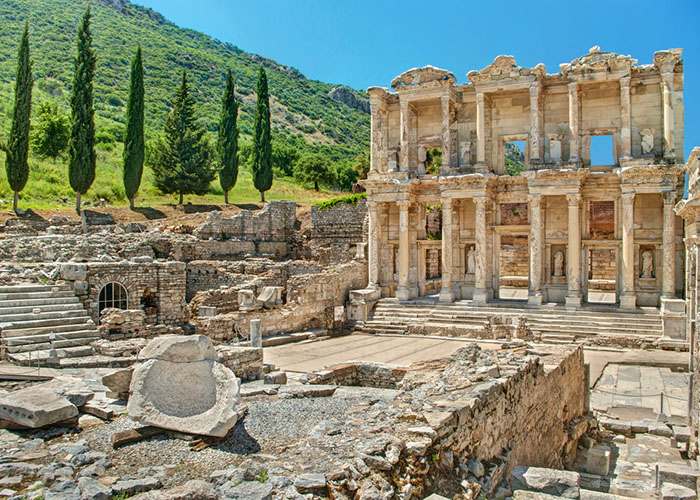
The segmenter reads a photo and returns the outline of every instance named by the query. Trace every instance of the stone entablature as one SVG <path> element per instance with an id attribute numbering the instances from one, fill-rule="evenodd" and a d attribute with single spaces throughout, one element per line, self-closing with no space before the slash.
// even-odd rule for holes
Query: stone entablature
<path id="1" fill-rule="evenodd" d="M 527 170 L 591 167 L 590 143 L 593 136 L 609 135 L 613 137 L 614 163 L 620 167 L 639 163 L 670 164 L 683 162 L 683 64 L 680 48 L 654 53 L 654 64 L 638 65 L 637 60 L 593 47 L 588 54 L 561 65 L 559 74 L 547 74 L 543 63 L 528 69 L 518 66 L 513 56 L 499 56 L 487 68 L 467 73 L 470 83 L 457 85 L 453 73 L 430 66 L 408 70 L 390 83 L 393 91 L 379 86 L 368 89 L 372 119 L 372 160 L 370 178 L 387 175 L 399 179 L 425 175 L 421 154 L 425 148 L 439 147 L 442 152 L 442 175 L 470 172 L 504 174 L 504 144 L 509 141 L 526 140 L 526 166 Z M 597 170 L 612 170 L 610 165 L 593 166 Z"/>

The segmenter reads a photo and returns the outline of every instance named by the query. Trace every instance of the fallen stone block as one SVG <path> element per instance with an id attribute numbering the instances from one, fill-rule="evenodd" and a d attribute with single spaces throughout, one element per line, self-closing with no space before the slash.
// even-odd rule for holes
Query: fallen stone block
<path id="1" fill-rule="evenodd" d="M 273 486 L 269 482 L 261 483 L 257 481 L 229 481 L 221 486 L 219 490 L 222 498 L 234 500 L 271 500 L 272 496 Z"/>
<path id="2" fill-rule="evenodd" d="M 307 473 L 299 476 L 294 480 L 294 486 L 298 492 L 303 494 L 308 493 L 320 493 L 325 492 L 326 486 L 326 479 L 323 473 Z"/>
<path id="3" fill-rule="evenodd" d="M 286 372 L 278 371 L 268 373 L 264 377 L 264 384 L 277 384 L 282 385 L 287 383 L 287 377 Z"/>
<path id="4" fill-rule="evenodd" d="M 218 362 L 218 356 L 210 339 L 202 335 L 162 337 L 152 340 L 142 351 L 139 357 L 142 361 L 134 370 L 130 388 L 131 396 L 128 402 L 127 410 L 131 418 L 143 424 L 186 433 L 218 437 L 224 437 L 237 422 L 238 414 L 234 409 L 239 400 L 240 383 L 231 370 Z"/>
<path id="5" fill-rule="evenodd" d="M 81 499 L 86 500 L 112 500 L 112 490 L 95 479 L 87 477 L 81 477 L 78 481 L 78 485 L 81 495 Z"/>
<path id="6" fill-rule="evenodd" d="M 128 397 L 129 388 L 133 372 L 133 367 L 128 367 L 124 368 L 120 368 L 111 370 L 102 376 L 102 384 L 108 388 L 112 392 L 116 395 Z"/>
<path id="7" fill-rule="evenodd" d="M 607 476 L 609 472 L 611 456 L 610 450 L 605 447 L 596 447 L 586 451 L 586 460 L 585 469 L 587 473 L 602 476 Z"/>
<path id="8" fill-rule="evenodd" d="M 678 443 L 690 443 L 691 434 L 690 429 L 686 426 L 682 426 L 674 425 L 672 428 L 674 437 Z"/>
<path id="9" fill-rule="evenodd" d="M 561 498 L 561 497 L 540 492 L 531 491 L 523 490 L 515 490 L 512 495 L 513 500 L 551 500 Z"/>
<path id="10" fill-rule="evenodd" d="M 616 420 L 608 418 L 600 418 L 599 423 L 601 428 L 605 429 L 617 434 L 621 434 L 630 437 L 632 434 L 632 426 L 631 422 Z"/>
<path id="11" fill-rule="evenodd" d="M 510 478 L 510 485 L 513 490 L 527 490 L 539 492 L 567 498 L 579 498 L 580 476 L 577 472 L 535 467 L 528 467 L 518 466 L 513 469 Z"/>
<path id="12" fill-rule="evenodd" d="M 660 493 L 660 500 L 697 500 L 697 495 L 694 490 L 684 486 L 667 482 L 662 485 Z"/>
<path id="13" fill-rule="evenodd" d="M 112 487 L 112 496 L 130 496 L 147 491 L 157 489 L 162 487 L 162 483 L 159 479 L 152 477 L 142 478 L 131 480 L 125 480 L 117 481 Z"/>
<path id="14" fill-rule="evenodd" d="M 8 394 L 0 398 L 0 418 L 28 428 L 37 428 L 67 420 L 78 416 L 78 408 L 65 397 L 57 394 L 53 389 L 42 384 Z"/>
<path id="15" fill-rule="evenodd" d="M 585 489 L 580 489 L 580 500 L 629 500 L 629 497 L 596 491 L 589 490 Z"/>
<path id="16" fill-rule="evenodd" d="M 673 484 L 683 486 L 697 492 L 697 483 L 700 478 L 700 469 L 693 468 L 677 464 L 661 463 L 659 465 L 659 480 L 660 484 L 670 483 Z"/>

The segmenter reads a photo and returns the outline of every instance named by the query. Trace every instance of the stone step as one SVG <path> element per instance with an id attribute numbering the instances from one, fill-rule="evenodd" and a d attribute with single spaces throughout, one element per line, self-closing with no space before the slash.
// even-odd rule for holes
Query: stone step
<path id="1" fill-rule="evenodd" d="M 45 363 L 49 357 L 50 350 L 39 350 L 23 353 L 13 353 L 7 355 L 9 360 L 22 364 Z M 92 356 L 94 353 L 94 349 L 89 346 L 78 346 L 59 349 L 56 349 L 59 359 L 66 358 L 74 358 L 88 356 Z"/>
<path id="2" fill-rule="evenodd" d="M 42 320 L 59 319 L 85 315 L 85 310 L 78 304 L 74 304 L 60 310 L 50 311 L 43 310 L 42 308 L 36 308 L 37 312 L 36 313 L 31 310 L 27 312 L 11 314 L 3 314 L 0 311 L 0 323 L 13 323 L 23 321 Z"/>
<path id="3" fill-rule="evenodd" d="M 75 296 L 74 292 L 70 290 L 59 290 L 55 291 L 48 289 L 48 290 L 33 292 L 16 292 L 0 293 L 0 301 L 12 301 L 34 299 L 50 299 L 54 298 Z"/>
<path id="4" fill-rule="evenodd" d="M 21 328 L 10 330 L 3 330 L 2 335 L 3 339 L 7 338 L 55 333 L 57 336 L 66 332 L 70 332 L 78 330 L 95 330 L 94 326 L 90 323 L 84 322 L 83 323 L 69 324 L 51 327 Z"/>
<path id="5" fill-rule="evenodd" d="M 45 285 L 28 283 L 24 284 L 5 286 L 0 286 L 0 294 L 23 293 L 43 292 L 50 291 L 71 291 L 70 285 L 65 284 Z"/>
<path id="6" fill-rule="evenodd" d="M 28 307 L 28 308 L 58 305 L 71 304 L 80 304 L 80 300 L 74 295 L 69 296 L 51 297 L 30 299 L 8 300 L 4 300 L 0 301 L 0 312 L 14 311 L 18 308 Z"/>
<path id="7" fill-rule="evenodd" d="M 99 337 L 99 333 L 94 335 L 60 340 L 54 340 L 53 343 L 49 342 L 32 343 L 23 345 L 7 346 L 6 350 L 9 353 L 24 353 L 32 351 L 46 350 L 50 350 L 52 347 L 56 349 L 63 348 L 67 348 L 85 346 L 89 346 L 91 342 L 96 341 Z"/>
<path id="8" fill-rule="evenodd" d="M 51 330 L 56 327 L 69 325 L 84 324 L 88 323 L 91 319 L 84 310 L 72 315 L 60 318 L 39 319 L 35 319 L 12 322 L 2 323 L 3 334 L 21 329 L 30 329 L 43 328 L 49 330 Z"/>
<path id="9" fill-rule="evenodd" d="M 33 334 L 35 335 L 12 337 L 3 339 L 4 345 L 8 347 L 28 345 L 42 343 L 50 343 L 50 334 Z M 89 338 L 96 339 L 100 337 L 99 332 L 95 329 L 75 329 L 77 330 L 60 333 L 55 335 L 55 340 L 65 340 Z"/>

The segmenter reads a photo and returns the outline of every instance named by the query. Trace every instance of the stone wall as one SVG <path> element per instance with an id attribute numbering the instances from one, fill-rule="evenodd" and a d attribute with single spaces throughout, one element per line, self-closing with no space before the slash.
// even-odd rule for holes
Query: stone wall
<path id="1" fill-rule="evenodd" d="M 396 388 L 403 379 L 407 371 L 407 368 L 394 366 L 378 363 L 360 362 L 354 363 L 350 362 L 332 366 L 327 369 L 315 372 L 310 379 L 310 384 L 332 384 L 336 385 L 370 387 L 387 388 Z"/>
<path id="2" fill-rule="evenodd" d="M 322 272 L 290 276 L 285 285 L 286 303 L 282 306 L 245 312 L 241 311 L 234 311 L 224 315 L 217 309 L 220 314 L 211 318 L 203 318 L 197 321 L 197 331 L 214 339 L 225 341 L 236 337 L 234 327 L 244 332 L 249 332 L 251 319 L 261 319 L 263 336 L 268 336 L 281 333 L 288 333 L 317 328 L 329 329 L 333 327 L 334 306 L 344 306 L 348 299 L 350 290 L 364 288 L 367 283 L 367 266 L 365 261 L 354 261 Z M 223 303 L 226 298 L 233 300 L 235 294 L 233 288 L 199 295 L 194 300 L 200 299 L 196 306 L 209 306 Z"/>
<path id="3" fill-rule="evenodd" d="M 296 206 L 295 202 L 276 201 L 266 202 L 265 206 L 261 211 L 253 213 L 247 209 L 230 218 L 224 218 L 221 212 L 211 212 L 204 223 L 194 231 L 194 235 L 201 239 L 238 239 L 250 241 L 275 242 L 287 242 L 295 229 L 296 219 Z"/>
<path id="4" fill-rule="evenodd" d="M 217 345 L 215 348 L 223 364 L 233 371 L 235 375 L 243 381 L 257 380 L 263 377 L 263 351 L 261 348 L 245 347 L 238 347 L 222 345 Z"/>
<path id="5" fill-rule="evenodd" d="M 60 268 L 61 278 L 72 282 L 77 295 L 81 298 L 94 323 L 99 324 L 98 311 L 99 306 L 98 301 L 100 292 L 106 284 L 116 282 L 125 287 L 127 292 L 127 309 L 143 309 L 148 322 L 177 326 L 187 321 L 187 309 L 185 299 L 186 281 L 185 264 L 181 262 L 165 261 L 154 261 L 146 256 L 137 261 L 74 263 L 62 264 Z"/>
<path id="6" fill-rule="evenodd" d="M 311 231 L 313 242 L 324 245 L 338 243 L 355 243 L 363 241 L 366 233 L 365 222 L 367 215 L 367 205 L 363 199 L 354 204 L 340 203 L 331 208 L 320 210 L 318 206 L 311 206 Z"/>

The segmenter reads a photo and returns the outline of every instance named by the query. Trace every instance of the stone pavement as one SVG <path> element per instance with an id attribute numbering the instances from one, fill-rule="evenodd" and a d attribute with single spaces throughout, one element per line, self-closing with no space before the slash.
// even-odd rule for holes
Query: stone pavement
<path id="1" fill-rule="evenodd" d="M 689 373 L 673 373 L 669 368 L 663 367 L 608 364 L 591 392 L 591 409 L 606 412 L 613 408 L 632 408 L 650 410 L 651 417 L 661 411 L 661 394 L 663 394 L 664 413 L 669 416 L 680 417 L 688 417 L 688 395 Z"/>
<path id="2" fill-rule="evenodd" d="M 264 362 L 275 364 L 280 370 L 296 372 L 312 372 L 339 363 L 350 361 L 360 361 L 377 362 L 402 366 L 408 366 L 415 362 L 441 358 L 449 355 L 466 344 L 467 340 L 423 337 L 362 335 L 353 335 L 314 342 L 290 344 L 274 347 L 264 348 Z M 479 342 L 482 349 L 497 349 L 501 346 L 495 343 Z"/>

